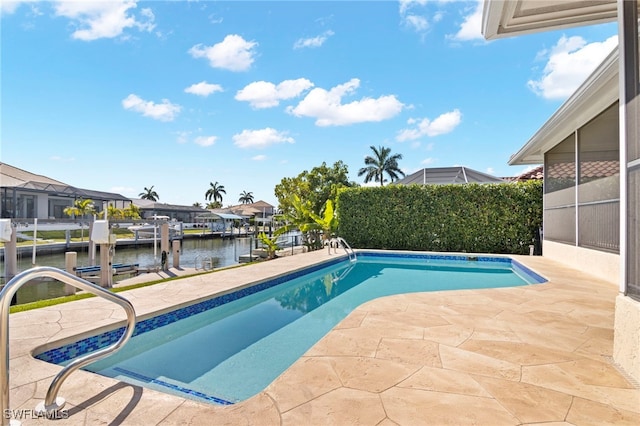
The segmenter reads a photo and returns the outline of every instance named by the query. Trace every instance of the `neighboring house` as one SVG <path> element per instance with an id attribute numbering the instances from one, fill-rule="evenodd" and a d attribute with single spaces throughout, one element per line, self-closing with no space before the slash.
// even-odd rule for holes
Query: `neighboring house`
<path id="1" fill-rule="evenodd" d="M 0 209 L 2 218 L 29 219 L 63 219 L 69 217 L 63 213 L 65 208 L 73 205 L 75 200 L 82 199 L 90 199 L 94 201 L 96 211 L 100 212 L 108 204 L 112 205 L 117 208 L 124 208 L 131 204 L 131 200 L 119 194 L 78 188 L 50 178 L 32 173 L 4 163 L 0 163 Z"/>
<path id="2" fill-rule="evenodd" d="M 183 222 L 188 223 L 196 222 L 196 217 L 204 214 L 209 211 L 200 207 L 177 205 L 170 204 L 144 199 L 132 199 L 132 203 L 140 209 L 140 216 L 143 218 L 150 218 L 153 216 L 167 216 L 172 219 Z"/>
<path id="3" fill-rule="evenodd" d="M 481 172 L 462 166 L 455 166 L 453 167 L 429 168 L 425 168 L 394 182 L 394 184 L 406 185 L 417 184 L 427 185 L 428 184 L 455 184 L 478 183 L 506 183 L 504 179 Z"/>
<path id="4" fill-rule="evenodd" d="M 485 0 L 482 27 L 485 38 L 490 39 L 617 20 L 619 45 L 560 108 L 510 160 L 510 164 L 544 164 L 544 256 L 593 274 L 618 285 L 620 290 L 615 306 L 614 343 L 613 355 L 615 362 L 634 378 L 640 381 L 640 339 L 640 233 L 638 229 L 640 206 L 640 64 L 638 20 L 638 1 L 630 0 L 589 1 L 561 0 L 547 3 L 534 0 L 495 1 Z"/>

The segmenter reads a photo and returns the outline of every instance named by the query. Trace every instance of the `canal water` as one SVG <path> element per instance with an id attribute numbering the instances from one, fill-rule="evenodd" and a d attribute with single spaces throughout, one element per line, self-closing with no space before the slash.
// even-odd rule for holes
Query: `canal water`
<path id="1" fill-rule="evenodd" d="M 185 239 L 181 241 L 179 265 L 184 268 L 201 268 L 204 260 L 210 260 L 212 269 L 238 264 L 239 256 L 249 254 L 252 240 L 248 238 L 238 238 L 228 239 L 214 238 L 212 239 Z M 113 263 L 132 264 L 138 264 L 140 268 L 150 268 L 161 265 L 161 252 L 158 244 L 154 254 L 154 246 L 120 247 L 115 246 Z M 64 284 L 56 281 L 45 281 L 43 282 L 30 282 L 22 286 L 17 292 L 17 303 L 21 304 L 33 301 L 59 297 L 64 295 Z M 52 266 L 65 270 L 65 253 L 37 255 L 35 266 Z M 33 267 L 33 258 L 31 253 L 27 254 L 18 254 L 18 273 Z M 77 267 L 91 266 L 87 250 L 77 252 Z M 4 262 L 1 261 L 0 276 L 4 285 Z M 169 254 L 167 261 L 169 266 L 173 266 L 172 254 Z M 95 258 L 99 261 L 99 250 Z"/>

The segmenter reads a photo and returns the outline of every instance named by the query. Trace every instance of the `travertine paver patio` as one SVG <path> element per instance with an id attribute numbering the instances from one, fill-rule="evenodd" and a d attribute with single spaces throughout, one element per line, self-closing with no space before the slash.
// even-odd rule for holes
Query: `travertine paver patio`
<path id="1" fill-rule="evenodd" d="M 311 425 L 413 425 L 468 424 L 491 425 L 544 424 L 607 425 L 640 425 L 640 390 L 612 365 L 614 302 L 618 287 L 541 257 L 516 257 L 549 279 L 548 283 L 522 287 L 396 295 L 368 302 L 355 310 L 263 392 L 246 401 L 226 408 L 204 404 L 123 383 L 82 371 L 72 374 L 59 393 L 67 399 L 68 418 L 54 424 L 93 424 L 168 425 L 176 424 Z M 61 340 L 112 324 L 125 316 L 118 308 L 98 299 L 89 299 L 10 316 L 11 409 L 31 409 L 42 401 L 54 375 L 61 368 L 32 358 L 32 349 L 45 344 L 55 348 Z M 207 297 L 214 293 L 328 259 L 329 255 L 325 251 L 293 256 L 202 276 L 195 276 L 121 293 L 131 300 L 140 316 Z M 52 424 L 44 419 L 25 419 L 22 424 Z"/>

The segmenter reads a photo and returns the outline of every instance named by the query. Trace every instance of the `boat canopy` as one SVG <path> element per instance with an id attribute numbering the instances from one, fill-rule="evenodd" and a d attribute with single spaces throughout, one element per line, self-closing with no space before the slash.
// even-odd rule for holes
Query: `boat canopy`
<path id="1" fill-rule="evenodd" d="M 196 220 L 213 220 L 217 219 L 230 220 L 243 220 L 246 218 L 245 217 L 233 214 L 227 213 L 216 213 L 210 212 L 212 213 L 208 213 L 196 216 Z"/>

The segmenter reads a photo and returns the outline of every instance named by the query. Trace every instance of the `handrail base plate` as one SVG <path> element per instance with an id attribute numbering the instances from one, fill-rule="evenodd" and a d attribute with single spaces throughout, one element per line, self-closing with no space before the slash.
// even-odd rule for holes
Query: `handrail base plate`
<path id="1" fill-rule="evenodd" d="M 54 403 L 46 406 L 44 401 L 37 404 L 35 408 L 35 412 L 39 415 L 45 416 L 46 418 L 47 413 L 53 413 L 62 409 L 66 405 L 66 400 L 62 397 L 57 397 Z"/>

